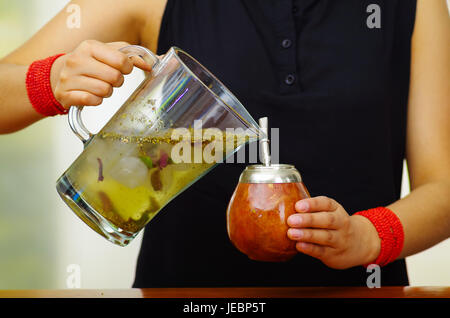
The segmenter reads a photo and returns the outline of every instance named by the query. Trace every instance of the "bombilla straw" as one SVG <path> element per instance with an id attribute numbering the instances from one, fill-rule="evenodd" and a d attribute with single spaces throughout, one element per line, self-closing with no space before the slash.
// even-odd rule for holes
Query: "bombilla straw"
<path id="1" fill-rule="evenodd" d="M 268 128 L 268 117 L 264 117 L 259 119 L 259 124 L 263 134 L 260 138 L 260 147 L 262 163 L 266 166 L 270 166 L 271 162 L 270 154 L 269 149 Z"/>

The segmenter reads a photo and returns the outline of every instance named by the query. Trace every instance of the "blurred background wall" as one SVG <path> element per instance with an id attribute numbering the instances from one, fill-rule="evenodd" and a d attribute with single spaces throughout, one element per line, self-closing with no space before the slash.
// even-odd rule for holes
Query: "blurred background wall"
<path id="1" fill-rule="evenodd" d="M 114 246 L 84 225 L 65 205 L 55 191 L 55 181 L 65 170 L 82 150 L 81 142 L 70 131 L 66 117 L 58 117 L 44 120 L 15 134 L 0 136 L 0 289 L 33 289 L 68 288 L 67 280 L 72 273 L 73 264 L 80 269 L 81 288 L 128 288 L 132 284 L 137 255 L 141 240 L 141 235 L 125 248 Z M 68 0 L 0 0 L 0 57 L 4 56 L 19 46 L 67 4 Z M 450 239 L 421 253 L 407 258 L 408 269 L 411 285 L 450 285 Z M 103 106 L 95 109 L 89 108 L 83 111 L 86 124 L 91 131 L 95 132 L 105 124 L 143 77 L 142 71 L 136 70 L 126 78 L 125 85 L 121 88 L 116 90 L 113 96 L 105 101 Z M 406 195 L 409 191 L 408 177 L 405 168 L 402 196 Z"/>
<path id="2" fill-rule="evenodd" d="M 136 260 L 141 240 L 140 235 L 126 248 L 119 247 L 110 243 L 91 230 L 77 218 L 59 197 L 55 189 L 56 180 L 69 166 L 82 150 L 82 145 L 69 128 L 66 115 L 44 120 L 14 134 L 0 136 L 0 289 L 67 288 L 67 280 L 74 270 L 73 264 L 80 269 L 81 288 L 129 288 L 133 282 Z M 22 44 L 70 1 L 64 0 L 0 0 L 0 57 L 4 56 Z M 86 125 L 92 132 L 98 131 L 108 120 L 143 78 L 141 70 L 136 70 L 126 77 L 124 86 L 116 90 L 114 96 L 105 101 L 104 106 L 96 109 L 88 108 L 83 111 Z"/>

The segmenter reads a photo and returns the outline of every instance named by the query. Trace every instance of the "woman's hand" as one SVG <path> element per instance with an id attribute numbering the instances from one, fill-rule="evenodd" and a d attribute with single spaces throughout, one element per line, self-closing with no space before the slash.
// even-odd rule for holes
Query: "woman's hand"
<path id="1" fill-rule="evenodd" d="M 51 74 L 51 79 L 52 89 L 55 97 L 62 106 L 67 109 L 71 106 L 96 106 L 101 104 L 104 98 L 110 97 L 113 91 L 113 87 L 120 87 L 124 81 L 123 75 L 131 73 L 134 65 L 146 71 L 150 71 L 152 67 L 141 59 L 134 57 L 130 59 L 118 49 L 130 45 L 125 42 L 104 43 L 93 40 L 88 40 L 82 42 L 74 51 L 59 58 L 55 62 L 52 67 Z"/>
<path id="2" fill-rule="evenodd" d="M 375 260 L 380 252 L 380 240 L 377 231 L 370 221 L 364 217 L 358 215 L 350 216 L 341 205 L 334 200 L 324 196 L 319 196 L 298 201 L 295 206 L 297 213 L 292 215 L 288 218 L 287 222 L 290 227 L 287 234 L 290 239 L 297 241 L 296 247 L 299 252 L 312 256 L 319 259 L 329 267 L 337 269 L 344 269 L 355 266 L 369 263 Z"/>

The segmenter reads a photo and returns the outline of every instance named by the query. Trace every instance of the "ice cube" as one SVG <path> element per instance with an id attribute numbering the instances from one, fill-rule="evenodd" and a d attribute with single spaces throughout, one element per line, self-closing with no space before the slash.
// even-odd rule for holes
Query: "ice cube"
<path id="1" fill-rule="evenodd" d="M 160 155 L 160 151 L 158 147 L 158 145 L 150 143 L 147 143 L 140 145 L 139 150 L 140 154 L 149 157 L 155 164 L 159 159 Z"/>
<path id="2" fill-rule="evenodd" d="M 118 155 L 122 157 L 133 157 L 138 156 L 138 152 L 139 153 L 137 144 L 135 142 L 131 142 L 130 138 L 124 137 L 123 137 L 119 140 L 117 140 L 111 141 L 111 146 L 109 150 L 111 154 L 116 155 Z"/>
<path id="3" fill-rule="evenodd" d="M 148 169 L 146 165 L 139 158 L 135 157 L 131 157 L 127 156 L 120 159 L 111 169 L 109 173 L 114 179 L 125 186 L 129 188 L 134 188 L 141 185 L 145 183 L 147 176 Z"/>

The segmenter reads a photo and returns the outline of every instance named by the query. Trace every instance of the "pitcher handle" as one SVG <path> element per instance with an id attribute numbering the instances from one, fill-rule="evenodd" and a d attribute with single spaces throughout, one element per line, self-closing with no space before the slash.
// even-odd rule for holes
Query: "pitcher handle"
<path id="1" fill-rule="evenodd" d="M 81 116 L 81 112 L 84 106 L 72 106 L 69 110 L 68 115 L 68 119 L 70 127 L 74 133 L 83 143 L 85 145 L 89 142 L 94 135 L 86 128 L 83 122 Z M 151 51 L 143 47 L 136 45 L 130 45 L 118 50 L 124 53 L 129 57 L 137 56 L 142 58 L 145 62 L 152 66 L 153 71 L 159 62 L 159 58 Z"/>

